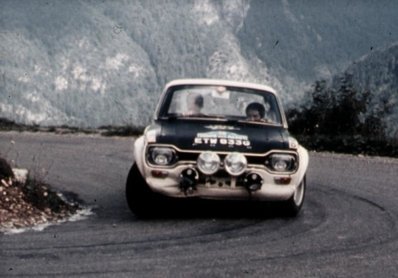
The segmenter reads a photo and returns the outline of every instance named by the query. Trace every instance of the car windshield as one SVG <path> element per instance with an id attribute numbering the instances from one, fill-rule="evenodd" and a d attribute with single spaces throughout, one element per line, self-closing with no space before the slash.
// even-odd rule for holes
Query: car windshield
<path id="1" fill-rule="evenodd" d="M 173 88 L 168 92 L 159 116 L 164 117 L 181 117 L 198 119 L 205 118 L 211 118 L 246 121 L 261 123 L 276 124 L 281 125 L 281 118 L 275 95 L 269 92 L 237 87 L 189 85 L 191 86 L 180 86 Z"/>

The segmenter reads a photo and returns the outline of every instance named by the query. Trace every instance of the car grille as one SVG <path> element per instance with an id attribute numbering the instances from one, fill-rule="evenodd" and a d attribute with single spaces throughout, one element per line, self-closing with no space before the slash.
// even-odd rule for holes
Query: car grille
<path id="1" fill-rule="evenodd" d="M 196 162 L 198 157 L 200 153 L 179 152 L 178 152 L 177 155 L 178 155 L 178 159 L 180 163 L 189 162 Z M 264 165 L 265 159 L 266 158 L 262 156 L 246 155 L 245 155 L 248 162 L 248 164 L 255 164 Z M 226 154 L 218 154 L 220 157 L 221 161 L 223 161 L 226 156 Z"/>

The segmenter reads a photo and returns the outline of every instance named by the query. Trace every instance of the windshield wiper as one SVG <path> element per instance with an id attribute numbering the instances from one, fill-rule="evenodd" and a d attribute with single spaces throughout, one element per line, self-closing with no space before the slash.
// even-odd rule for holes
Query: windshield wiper
<path id="1" fill-rule="evenodd" d="M 186 119 L 211 119 L 219 121 L 223 121 L 227 122 L 236 123 L 240 120 L 236 119 L 233 119 L 226 117 L 222 115 L 218 115 L 200 114 L 183 114 L 171 113 L 173 114 L 169 114 L 166 116 L 161 117 L 161 119 L 166 120 Z"/>

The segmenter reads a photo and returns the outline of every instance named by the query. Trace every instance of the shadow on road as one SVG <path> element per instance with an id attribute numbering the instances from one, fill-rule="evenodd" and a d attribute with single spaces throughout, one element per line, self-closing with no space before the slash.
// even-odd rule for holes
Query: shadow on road
<path id="1" fill-rule="evenodd" d="M 136 217 L 136 218 L 141 220 L 150 219 L 195 219 L 219 218 L 226 219 L 239 219 L 243 218 L 250 219 L 259 219 L 292 218 L 286 212 L 280 203 L 272 202 L 267 203 L 261 202 L 227 201 L 220 201 L 192 199 L 186 200 L 168 200 L 161 204 L 154 205 L 150 212 L 144 217 Z M 134 218 L 135 216 L 132 212 L 131 214 Z"/>

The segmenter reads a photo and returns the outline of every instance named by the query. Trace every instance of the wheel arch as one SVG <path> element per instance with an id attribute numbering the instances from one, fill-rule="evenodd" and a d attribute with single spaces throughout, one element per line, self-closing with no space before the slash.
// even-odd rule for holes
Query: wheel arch
<path id="1" fill-rule="evenodd" d="M 144 171 L 145 155 L 144 150 L 145 152 L 145 140 L 144 136 L 141 136 L 135 140 L 134 145 L 134 159 L 136 166 L 137 164 L 138 169 L 143 177 Z"/>
<path id="2" fill-rule="evenodd" d="M 298 184 L 302 182 L 306 175 L 309 163 L 309 156 L 308 152 L 304 147 L 300 146 L 299 147 L 297 151 L 298 151 L 300 162 L 299 168 L 297 173 L 298 177 Z"/>

